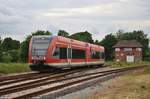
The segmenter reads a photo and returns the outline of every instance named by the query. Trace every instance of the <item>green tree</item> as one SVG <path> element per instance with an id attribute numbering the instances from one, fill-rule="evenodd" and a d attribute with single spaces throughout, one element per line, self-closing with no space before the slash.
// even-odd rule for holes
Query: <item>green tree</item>
<path id="1" fill-rule="evenodd" d="M 97 40 L 95 40 L 94 44 L 99 45 L 101 43 Z"/>
<path id="2" fill-rule="evenodd" d="M 12 38 L 8 37 L 9 38 L 5 38 L 2 43 L 2 47 L 4 51 L 7 51 L 12 49 Z"/>
<path id="3" fill-rule="evenodd" d="M 20 60 L 23 62 L 27 62 L 28 58 L 28 57 L 29 43 L 32 36 L 35 35 L 52 35 L 52 33 L 48 31 L 43 31 L 39 30 L 35 32 L 32 32 L 32 35 L 28 35 L 26 39 L 21 43 L 20 52 Z"/>
<path id="4" fill-rule="evenodd" d="M 146 51 L 144 58 L 145 61 L 150 61 L 150 47 L 148 51 Z"/>
<path id="5" fill-rule="evenodd" d="M 2 51 L 1 40 L 1 36 L 0 38 L 0 56 L 2 56 Z M 2 57 L 0 57 L 0 63 L 2 61 Z"/>
<path id="6" fill-rule="evenodd" d="M 52 33 L 48 31 L 45 31 L 39 30 L 35 32 L 30 33 L 33 35 L 31 36 L 36 35 L 52 35 Z"/>
<path id="7" fill-rule="evenodd" d="M 23 62 L 27 62 L 28 56 L 29 43 L 30 41 L 31 36 L 29 36 L 25 39 L 27 40 L 25 40 L 21 43 L 20 50 L 20 60 Z"/>
<path id="8" fill-rule="evenodd" d="M 13 51 L 15 50 L 19 50 L 20 46 L 20 42 L 16 40 L 11 39 L 13 38 L 8 37 L 3 40 L 3 41 L 0 45 L 0 52 L 1 60 L 0 58 L 1 62 L 17 62 L 18 58 L 18 56 L 16 55 L 18 55 L 17 51 Z"/>
<path id="9" fill-rule="evenodd" d="M 20 41 L 16 40 L 12 40 L 12 44 L 11 42 L 12 46 L 12 50 L 18 50 L 20 47 Z"/>
<path id="10" fill-rule="evenodd" d="M 100 45 L 104 46 L 105 50 L 105 59 L 108 60 L 113 60 L 114 56 L 113 54 L 114 50 L 113 46 L 117 43 L 117 39 L 116 36 L 112 35 L 113 34 L 109 34 L 107 35 L 106 35 L 104 39 L 100 42 Z"/>
<path id="11" fill-rule="evenodd" d="M 79 32 L 71 35 L 70 38 L 77 40 L 86 42 L 91 43 L 93 43 L 92 35 L 87 31 L 83 32 Z"/>
<path id="12" fill-rule="evenodd" d="M 9 49 L 8 54 L 12 57 L 11 62 L 18 62 L 19 60 L 19 50 L 10 50 Z"/>
<path id="13" fill-rule="evenodd" d="M 20 46 L 20 42 L 16 40 L 11 39 L 13 38 L 8 37 L 4 39 L 2 43 L 2 49 L 5 51 L 17 49 L 19 49 Z"/>
<path id="14" fill-rule="evenodd" d="M 6 52 L 4 52 L 4 54 L 2 56 L 2 62 L 6 63 L 10 63 L 12 61 L 13 57 L 11 56 Z"/>
<path id="15" fill-rule="evenodd" d="M 122 29 L 118 30 L 118 32 L 116 32 L 116 36 L 119 42 L 120 39 L 121 40 L 124 33 L 124 30 L 120 30 Z"/>
<path id="16" fill-rule="evenodd" d="M 59 30 L 58 32 L 58 36 L 68 37 L 67 38 L 69 37 L 69 33 L 64 30 Z"/>

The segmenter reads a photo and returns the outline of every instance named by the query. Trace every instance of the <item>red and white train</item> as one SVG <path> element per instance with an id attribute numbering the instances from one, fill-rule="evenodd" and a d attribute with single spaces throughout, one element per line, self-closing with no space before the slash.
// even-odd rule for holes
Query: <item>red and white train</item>
<path id="1" fill-rule="evenodd" d="M 87 66 L 100 65 L 104 64 L 104 47 L 88 43 L 71 39 L 59 36 L 51 36 L 45 35 L 41 35 L 39 36 L 32 36 L 29 46 L 29 62 L 31 70 L 38 71 L 47 71 L 53 68 L 71 68 L 79 66 Z"/>

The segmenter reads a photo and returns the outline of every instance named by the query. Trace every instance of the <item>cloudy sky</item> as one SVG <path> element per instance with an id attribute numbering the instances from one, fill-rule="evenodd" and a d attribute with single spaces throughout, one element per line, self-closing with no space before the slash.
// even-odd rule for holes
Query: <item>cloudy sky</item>
<path id="1" fill-rule="evenodd" d="M 142 30 L 150 36 L 150 1 L 148 0 L 0 0 L 0 36 L 3 38 L 7 36 L 11 36 L 15 39 L 22 40 L 28 35 L 32 32 L 36 31 L 37 30 L 48 30 L 52 32 L 55 36 L 59 29 L 63 29 L 70 33 L 71 34 L 76 32 L 83 31 L 87 30 L 93 34 L 93 38 L 101 40 L 103 37 L 109 33 L 115 32 L 119 30 L 119 29 L 123 29 L 125 31 Z"/>

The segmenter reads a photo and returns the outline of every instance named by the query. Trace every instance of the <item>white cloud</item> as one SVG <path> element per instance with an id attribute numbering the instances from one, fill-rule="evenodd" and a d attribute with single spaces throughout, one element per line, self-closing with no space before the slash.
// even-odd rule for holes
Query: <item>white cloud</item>
<path id="1" fill-rule="evenodd" d="M 78 0 L 61 0 L 57 1 L 49 0 L 14 0 L 0 0 L 0 35 L 4 37 L 5 36 L 11 36 L 17 39 L 21 40 L 27 35 L 34 31 L 39 30 L 39 29 L 52 31 L 55 35 L 59 29 L 63 29 L 67 31 L 71 34 L 76 32 L 88 30 L 88 31 L 92 32 L 94 38 L 98 39 L 102 39 L 106 34 L 110 33 L 115 32 L 119 29 L 123 29 L 126 31 L 131 31 L 135 29 L 138 29 L 143 30 L 150 35 L 150 14 L 148 13 L 150 10 L 150 4 L 148 0 L 88 0 L 84 1 Z M 18 36 L 13 36 L 16 35 Z"/>
<path id="2" fill-rule="evenodd" d="M 93 13 L 94 17 L 96 15 L 100 15 L 101 13 L 101 15 L 105 14 L 104 15 L 108 14 L 108 15 L 113 13 L 110 11 L 112 7 L 112 5 L 103 5 L 101 6 L 92 6 L 88 7 L 74 8 L 69 8 L 71 9 L 67 8 L 63 8 L 51 9 L 44 13 L 41 13 L 41 15 L 49 17 L 63 17 L 67 16 L 65 17 L 78 16 L 85 16 L 90 15 L 90 17 Z"/>

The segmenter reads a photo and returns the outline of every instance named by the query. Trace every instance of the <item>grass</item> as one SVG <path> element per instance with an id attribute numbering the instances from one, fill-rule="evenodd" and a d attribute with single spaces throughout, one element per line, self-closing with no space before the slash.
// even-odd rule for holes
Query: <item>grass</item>
<path id="1" fill-rule="evenodd" d="M 150 62 L 146 61 L 142 61 L 133 63 L 121 62 L 117 62 L 109 61 L 105 63 L 106 66 L 115 67 L 130 67 L 144 65 L 150 65 Z"/>
<path id="2" fill-rule="evenodd" d="M 149 80 L 150 76 L 150 67 L 149 67 L 142 72 L 140 73 L 135 73 L 124 76 L 118 77 L 114 79 L 110 80 L 106 82 L 103 82 L 107 85 L 106 89 L 105 89 L 98 91 L 91 95 L 86 99 L 150 99 L 150 78 Z"/>
<path id="3" fill-rule="evenodd" d="M 7 74 L 14 73 L 29 72 L 30 70 L 29 65 L 26 63 L 0 63 L 0 74 Z M 115 62 L 109 61 L 108 63 L 107 61 L 105 65 L 107 65 L 111 67 L 129 67 L 133 66 L 142 65 L 149 64 L 150 66 L 150 62 L 141 62 L 133 63 L 119 62 Z"/>
<path id="4" fill-rule="evenodd" d="M 0 73 L 3 74 L 17 73 L 25 72 L 29 72 L 30 70 L 29 65 L 26 63 L 0 63 Z"/>

